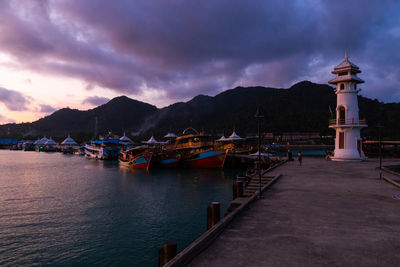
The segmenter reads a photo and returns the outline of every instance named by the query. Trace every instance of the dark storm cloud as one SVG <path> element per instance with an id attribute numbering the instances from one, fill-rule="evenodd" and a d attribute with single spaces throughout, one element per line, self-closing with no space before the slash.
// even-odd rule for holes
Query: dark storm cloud
<path id="1" fill-rule="evenodd" d="M 171 1 L 157 0 L 119 1 L 97 0 L 75 1 L 27 1 L 23 6 L 14 1 L 0 1 L 0 50 L 14 56 L 21 67 L 52 74 L 71 76 L 84 80 L 90 88 L 100 86 L 123 92 L 141 94 L 147 88 L 164 91 L 169 98 L 185 98 L 201 93 L 213 94 L 236 85 L 260 85 L 284 87 L 302 79 L 325 83 L 332 77 L 329 71 L 343 59 L 344 49 L 348 49 L 352 60 L 365 71 L 360 76 L 366 80 L 364 94 L 387 101 L 400 99 L 397 91 L 400 85 L 398 64 L 399 60 L 398 45 L 400 41 L 400 18 L 396 13 L 400 8 L 399 1 L 264 1 L 259 0 L 241 1 L 224 0 L 218 1 Z"/>
<path id="2" fill-rule="evenodd" d="M 109 98 L 94 96 L 93 96 L 85 98 L 82 102 L 82 104 L 89 104 L 94 106 L 98 106 L 106 103 L 110 100 Z"/>
<path id="3" fill-rule="evenodd" d="M 28 106 L 31 102 L 30 99 L 19 92 L 0 87 L 0 103 L 2 103 L 8 110 L 13 111 L 24 111 L 29 110 Z"/>

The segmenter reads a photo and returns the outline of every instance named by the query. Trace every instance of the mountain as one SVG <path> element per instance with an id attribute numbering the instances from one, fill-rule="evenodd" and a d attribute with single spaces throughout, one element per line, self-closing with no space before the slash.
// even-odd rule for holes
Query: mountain
<path id="1" fill-rule="evenodd" d="M 67 108 L 61 109 L 48 116 L 31 123 L 15 124 L 7 124 L 0 127 L 0 136 L 4 136 L 9 131 L 10 135 L 23 137 L 26 136 L 40 136 L 44 135 L 63 138 L 69 133 L 81 136 L 86 138 L 90 138 L 94 136 L 96 120 L 97 117 L 98 133 L 104 133 L 110 131 L 119 133 L 125 130 L 139 129 L 146 117 L 159 111 L 155 106 L 131 99 L 125 96 L 121 96 L 113 99 L 107 103 L 93 109 L 85 111 Z"/>
<path id="2" fill-rule="evenodd" d="M 64 137 L 68 132 L 83 139 L 93 137 L 96 117 L 98 118 L 98 128 L 100 133 L 111 131 L 121 134 L 123 130 L 143 138 L 153 134 L 159 137 L 170 131 L 177 133 L 181 133 L 183 129 L 192 125 L 196 129 L 214 133 L 221 133 L 230 134 L 234 127 L 239 134 L 255 133 L 257 129 L 257 121 L 254 116 L 256 110 L 259 105 L 265 117 L 260 122 L 263 131 L 277 133 L 294 131 L 319 132 L 324 135 L 331 135 L 335 132 L 328 128 L 329 115 L 329 106 L 334 110 L 336 106 L 336 96 L 331 86 L 304 81 L 298 83 L 287 89 L 281 89 L 261 87 L 239 87 L 225 91 L 213 97 L 203 95 L 199 95 L 187 102 L 176 103 L 162 109 L 158 109 L 154 106 L 122 96 L 112 99 L 107 103 L 91 110 L 83 111 L 65 108 L 57 111 L 50 115 L 32 123 L 16 124 L 8 124 L 0 126 L 0 136 L 18 136 L 25 135 L 37 137 L 43 135 Z M 359 96 L 360 118 L 366 118 L 369 126 L 360 133 L 366 137 L 377 137 L 377 122 L 384 124 L 383 135 L 389 138 L 400 138 L 400 103 L 385 103 Z"/>

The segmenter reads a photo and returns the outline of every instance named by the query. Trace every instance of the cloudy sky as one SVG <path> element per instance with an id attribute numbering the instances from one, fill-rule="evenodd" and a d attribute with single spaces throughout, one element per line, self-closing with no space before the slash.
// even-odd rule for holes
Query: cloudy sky
<path id="1" fill-rule="evenodd" d="M 112 97 L 124 95 L 162 107 L 174 102 L 187 100 L 198 94 L 214 95 L 224 90 L 238 86 L 258 85 L 276 87 L 287 87 L 303 79 L 325 84 L 332 76 L 331 69 L 342 61 L 345 49 L 349 51 L 350 60 L 359 66 L 363 72 L 359 76 L 367 82 L 361 86 L 363 95 L 387 102 L 400 102 L 400 1 L 319 1 L 281 0 L 277 1 L 255 0 L 115 0 L 32 0 L 16 1 L 0 0 L 0 123 L 30 121 L 46 115 L 61 107 L 88 109 L 106 102 Z"/>

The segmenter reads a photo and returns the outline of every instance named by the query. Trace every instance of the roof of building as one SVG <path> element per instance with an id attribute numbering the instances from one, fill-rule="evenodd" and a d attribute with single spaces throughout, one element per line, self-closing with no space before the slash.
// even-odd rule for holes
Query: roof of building
<path id="1" fill-rule="evenodd" d="M 233 133 L 227 138 L 225 139 L 230 141 L 237 140 L 241 140 L 245 139 L 243 138 L 238 135 L 237 135 L 235 131 L 233 131 Z"/>
<path id="2" fill-rule="evenodd" d="M 226 141 L 227 139 L 224 135 L 215 141 L 219 142 L 222 141 Z"/>
<path id="3" fill-rule="evenodd" d="M 333 72 L 331 73 L 335 74 L 339 72 L 347 70 L 351 70 L 357 73 L 359 73 L 361 72 L 358 66 L 353 63 L 349 61 L 347 53 L 347 50 L 345 53 L 345 57 L 343 61 L 338 65 L 335 67 Z"/>
<path id="4" fill-rule="evenodd" d="M 133 143 L 133 142 L 130 138 L 125 135 L 125 132 L 124 135 L 120 138 L 118 139 L 122 142 L 124 142 Z"/>
<path id="5" fill-rule="evenodd" d="M 51 138 L 50 139 L 46 139 L 48 140 L 43 144 L 48 145 L 56 145 L 56 142 Z"/>
<path id="6" fill-rule="evenodd" d="M 17 139 L 7 138 L 2 138 L 4 139 L 0 139 L 0 145 L 4 145 L 17 144 L 18 140 L 17 142 Z"/>
<path id="7" fill-rule="evenodd" d="M 340 83 L 338 82 L 350 81 L 354 81 L 358 83 L 364 83 L 364 81 L 357 76 L 355 75 L 353 75 L 349 74 L 351 75 L 337 76 L 333 79 L 328 82 L 328 83 L 333 84 Z"/>
<path id="8" fill-rule="evenodd" d="M 68 137 L 60 144 L 63 145 L 78 145 L 70 136 L 69 134 Z"/>
<path id="9" fill-rule="evenodd" d="M 178 136 L 173 133 L 168 133 L 168 134 L 163 137 L 166 138 L 175 138 Z"/>

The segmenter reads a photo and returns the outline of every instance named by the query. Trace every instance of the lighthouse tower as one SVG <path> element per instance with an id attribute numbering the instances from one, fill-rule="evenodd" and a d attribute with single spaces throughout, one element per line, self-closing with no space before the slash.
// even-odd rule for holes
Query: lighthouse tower
<path id="1" fill-rule="evenodd" d="M 361 72 L 359 67 L 349 61 L 346 51 L 344 60 L 339 65 L 335 67 L 332 73 L 336 75 L 336 77 L 328 82 L 336 86 L 335 92 L 337 96 L 336 119 L 330 120 L 329 127 L 336 130 L 335 149 L 332 160 L 341 161 L 360 161 L 365 159 L 365 156 L 362 150 L 362 144 L 360 136 L 360 129 L 366 127 L 367 127 L 366 120 L 359 120 L 359 112 L 357 95 L 360 90 L 357 85 L 365 82 L 356 75 Z"/>

